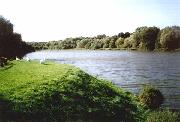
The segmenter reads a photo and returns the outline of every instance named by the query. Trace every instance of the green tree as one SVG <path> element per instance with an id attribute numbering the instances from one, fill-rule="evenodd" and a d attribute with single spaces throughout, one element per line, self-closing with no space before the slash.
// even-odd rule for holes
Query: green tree
<path id="1" fill-rule="evenodd" d="M 165 49 L 166 50 L 173 50 L 179 48 L 180 48 L 180 27 L 175 26 L 173 27 L 167 27 L 161 30 L 160 38 L 159 42 L 160 40 L 161 47 Z"/>
<path id="2" fill-rule="evenodd" d="M 122 32 L 117 35 L 117 36 L 122 38 L 126 38 L 130 37 L 131 34 L 129 32 L 125 32 L 125 33 Z"/>
<path id="3" fill-rule="evenodd" d="M 90 48 L 93 49 L 98 49 L 103 48 L 103 42 L 99 39 L 97 39 L 92 42 L 94 43 L 92 43 Z"/>
<path id="4" fill-rule="evenodd" d="M 124 33 L 122 32 L 121 31 L 118 35 L 118 37 L 124 38 Z"/>
<path id="5" fill-rule="evenodd" d="M 109 44 L 109 48 L 116 48 L 116 47 L 115 43 L 118 38 L 119 37 L 115 35 L 111 37 L 110 40 Z"/>
<path id="6" fill-rule="evenodd" d="M 115 43 L 115 44 L 117 48 L 122 48 L 124 43 L 124 38 L 121 37 L 117 39 Z"/>
<path id="7" fill-rule="evenodd" d="M 22 57 L 27 53 L 35 50 L 29 45 L 22 41 L 21 36 L 20 34 L 16 33 L 13 32 L 13 24 L 10 23 L 10 21 L 1 16 L 0 17 L 0 57 L 15 58 L 16 56 L 18 57 Z"/>
<path id="8" fill-rule="evenodd" d="M 132 46 L 130 39 L 131 38 L 128 38 L 124 39 L 123 49 L 124 48 L 131 48 Z"/>
<path id="9" fill-rule="evenodd" d="M 77 42 L 77 48 L 85 48 L 85 45 L 91 40 L 87 39 L 82 39 L 81 41 Z"/>
<path id="10" fill-rule="evenodd" d="M 149 27 L 143 26 L 145 27 L 141 27 L 137 28 L 134 34 L 134 38 L 136 42 L 137 46 L 139 43 L 139 48 L 145 50 L 154 50 L 155 48 L 155 44 L 157 40 L 158 34 L 160 30 L 159 28 L 155 27 Z"/>
<path id="11" fill-rule="evenodd" d="M 100 35 L 96 35 L 98 36 L 95 38 L 99 39 L 102 39 L 106 37 L 106 35 L 104 34 Z"/>
<path id="12" fill-rule="evenodd" d="M 108 48 L 109 46 L 110 41 L 110 37 L 107 37 L 102 40 L 103 42 L 103 48 Z"/>
<path id="13" fill-rule="evenodd" d="M 125 32 L 124 37 L 125 38 L 131 37 L 130 36 L 131 34 L 129 32 Z"/>

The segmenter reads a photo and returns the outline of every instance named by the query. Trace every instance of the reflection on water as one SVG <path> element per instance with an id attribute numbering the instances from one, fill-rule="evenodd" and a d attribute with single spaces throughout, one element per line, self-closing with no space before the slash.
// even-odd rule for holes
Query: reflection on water
<path id="1" fill-rule="evenodd" d="M 112 81 L 120 87 L 124 88 L 133 92 L 138 93 L 141 87 L 145 84 L 151 84 L 157 87 L 162 91 L 166 98 L 164 106 L 167 106 L 180 109 L 180 53 L 178 52 L 168 53 L 170 52 L 147 52 L 125 51 L 101 51 L 79 50 L 65 50 L 61 51 L 41 51 L 28 54 L 27 56 L 33 59 L 40 59 L 44 58 L 58 62 L 62 63 L 71 64 L 79 67 L 89 73 L 100 78 L 108 79 Z"/>

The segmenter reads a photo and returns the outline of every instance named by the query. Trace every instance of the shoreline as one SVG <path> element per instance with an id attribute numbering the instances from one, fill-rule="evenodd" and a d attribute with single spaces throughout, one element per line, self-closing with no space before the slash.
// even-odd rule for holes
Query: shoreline
<path id="1" fill-rule="evenodd" d="M 130 51 L 145 52 L 180 52 L 180 48 L 175 50 L 169 51 L 162 49 L 156 49 L 151 51 L 145 50 L 141 50 L 134 48 L 107 48 L 93 49 L 78 48 L 73 48 L 71 49 L 49 49 L 35 50 L 35 52 L 38 51 L 42 51 L 51 50 L 49 51 L 53 50 L 51 51 L 55 50 L 59 51 L 60 50 L 80 50 L 85 51 L 83 50 L 96 51 L 102 51 L 100 50 L 104 51 L 102 50 L 107 51 Z"/>

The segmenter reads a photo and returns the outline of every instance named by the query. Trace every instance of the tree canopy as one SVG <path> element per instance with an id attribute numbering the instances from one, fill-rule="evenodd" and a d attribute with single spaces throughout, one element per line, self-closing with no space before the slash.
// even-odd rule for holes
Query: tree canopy
<path id="1" fill-rule="evenodd" d="M 165 49 L 166 50 L 173 50 L 179 48 L 180 48 L 180 27 L 176 26 L 172 26 L 174 27 L 167 27 L 161 30 L 160 35 L 160 40 L 159 40 L 161 47 Z"/>
<path id="2" fill-rule="evenodd" d="M 21 34 L 15 33 L 13 30 L 13 24 L 8 20 L 1 16 L 0 17 L 0 57 L 5 57 L 9 58 L 20 57 L 24 56 L 27 53 L 35 50 L 52 49 L 72 49 L 77 48 L 94 49 L 92 50 L 99 49 L 109 48 L 124 49 L 143 50 L 147 51 L 160 50 L 175 50 L 179 48 L 180 48 L 180 27 L 178 26 L 166 27 L 162 29 L 159 28 L 154 26 L 153 27 L 149 27 L 145 26 L 139 27 L 133 33 L 127 32 L 120 32 L 119 34 L 112 36 L 108 36 L 104 34 L 102 34 L 92 37 L 83 37 L 67 38 L 63 40 L 56 41 L 42 42 L 33 42 L 27 43 L 23 42 L 21 38 Z"/>
<path id="3" fill-rule="evenodd" d="M 34 51 L 34 49 L 29 45 L 22 41 L 21 36 L 21 34 L 15 33 L 13 30 L 13 24 L 8 20 L 1 16 L 0 17 L 0 57 L 5 57 L 10 58 L 21 57 L 25 55 L 25 54 L 29 52 Z"/>
<path id="4" fill-rule="evenodd" d="M 142 26 L 144 27 L 138 27 L 133 33 L 127 32 L 120 32 L 119 34 L 112 36 L 107 36 L 104 34 L 98 35 L 94 37 L 85 37 L 67 38 L 64 40 L 55 41 L 43 42 L 31 42 L 30 45 L 32 45 L 36 50 L 47 49 L 72 49 L 76 48 L 95 49 L 103 49 L 107 48 L 114 49 L 130 49 L 150 51 L 157 50 L 167 50 L 167 51 L 171 50 L 175 50 L 179 48 L 180 48 L 180 28 L 179 26 L 165 27 L 164 29 L 160 29 L 160 28 L 154 26 L 152 27 Z"/>

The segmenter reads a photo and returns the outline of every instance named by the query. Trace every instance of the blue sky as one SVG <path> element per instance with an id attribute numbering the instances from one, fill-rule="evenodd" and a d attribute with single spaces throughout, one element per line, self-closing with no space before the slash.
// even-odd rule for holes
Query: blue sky
<path id="1" fill-rule="evenodd" d="M 156 26 L 162 28 L 169 26 L 177 25 L 180 26 L 180 0 L 0 0 L 1 5 L 0 10 L 0 14 L 11 21 L 14 25 L 14 30 L 22 35 L 23 41 L 46 41 L 63 39 L 68 37 L 87 36 L 94 36 L 99 34 L 114 35 L 120 32 L 127 32 L 125 31 L 133 32 L 137 27 L 144 26 Z"/>

